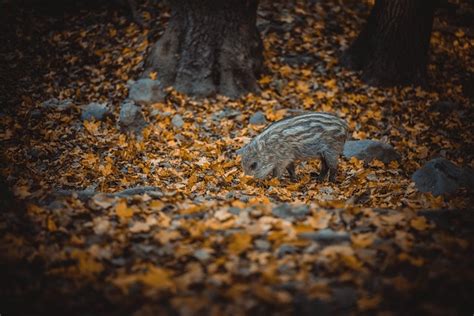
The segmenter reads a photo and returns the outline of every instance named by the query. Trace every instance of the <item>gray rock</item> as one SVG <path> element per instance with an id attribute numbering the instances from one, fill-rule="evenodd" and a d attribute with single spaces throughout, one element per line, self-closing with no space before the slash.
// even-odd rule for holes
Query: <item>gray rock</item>
<path id="1" fill-rule="evenodd" d="M 107 115 L 111 115 L 108 107 L 106 103 L 99 103 L 93 102 L 89 104 L 82 107 L 81 119 L 82 121 L 86 121 L 95 120 L 100 121 L 104 120 Z"/>
<path id="2" fill-rule="evenodd" d="M 166 94 L 161 84 L 157 80 L 153 80 L 148 78 L 143 78 L 145 79 L 140 79 L 134 82 L 129 85 L 129 94 L 128 98 L 134 101 L 138 104 L 143 105 L 147 105 L 155 103 L 164 101 Z"/>
<path id="3" fill-rule="evenodd" d="M 229 108 L 226 108 L 216 113 L 212 114 L 211 118 L 216 121 L 219 121 L 223 119 L 224 118 L 234 118 L 241 115 L 242 114 L 240 111 Z"/>
<path id="4" fill-rule="evenodd" d="M 355 289 L 351 287 L 347 286 L 342 286 L 340 287 L 334 287 L 332 288 L 333 298 L 333 304 L 338 307 L 337 308 L 338 311 L 347 310 L 352 308 L 356 305 L 357 301 L 357 293 Z M 335 313 L 338 314 L 340 313 Z"/>
<path id="5" fill-rule="evenodd" d="M 59 100 L 55 98 L 52 98 L 43 102 L 40 106 L 46 109 L 52 109 L 62 111 L 66 110 L 72 107 L 73 106 L 73 102 L 69 99 Z"/>
<path id="6" fill-rule="evenodd" d="M 432 104 L 431 108 L 430 106 L 431 111 L 436 112 L 443 114 L 448 114 L 459 109 L 459 104 L 449 101 L 445 101 L 447 100 L 443 101 L 438 101 Z"/>
<path id="7" fill-rule="evenodd" d="M 284 203 L 277 206 L 272 209 L 272 214 L 278 217 L 283 218 L 287 218 L 292 217 L 291 207 L 289 204 L 285 203 Z"/>
<path id="8" fill-rule="evenodd" d="M 254 241 L 254 243 L 257 249 L 261 251 L 267 251 L 271 249 L 271 244 L 266 240 L 262 239 L 258 239 Z"/>
<path id="9" fill-rule="evenodd" d="M 350 236 L 348 233 L 344 232 L 337 232 L 331 229 L 323 229 L 318 231 L 312 232 L 305 232 L 298 234 L 298 237 L 302 239 L 307 239 L 315 241 L 322 243 L 338 243 L 348 241 L 350 240 Z"/>
<path id="10" fill-rule="evenodd" d="M 369 162 L 376 159 L 385 163 L 390 163 L 391 161 L 400 160 L 400 156 L 391 145 L 377 141 L 371 140 L 357 140 L 353 141 L 346 141 L 343 152 L 344 157 L 348 158 L 355 157 L 358 159 L 363 160 Z"/>
<path id="11" fill-rule="evenodd" d="M 311 212 L 308 206 L 306 205 L 300 205 L 293 208 L 293 212 L 294 216 L 299 217 L 304 217 L 310 214 Z"/>
<path id="12" fill-rule="evenodd" d="M 199 260 L 203 262 L 208 261 L 211 257 L 211 256 L 208 250 L 204 249 L 197 249 L 193 254 L 194 257 Z"/>
<path id="13" fill-rule="evenodd" d="M 276 252 L 277 256 L 278 257 L 280 258 L 288 254 L 292 254 L 297 252 L 298 249 L 295 246 L 286 244 L 282 244 L 278 249 Z"/>
<path id="14" fill-rule="evenodd" d="M 278 217 L 283 218 L 300 218 L 304 217 L 310 213 L 309 207 L 306 205 L 292 206 L 286 203 L 284 203 L 277 206 L 272 209 L 272 214 Z"/>
<path id="15" fill-rule="evenodd" d="M 119 125 L 122 131 L 129 132 L 133 132 L 139 134 L 146 125 L 141 109 L 139 107 L 129 100 L 127 100 L 122 103 L 120 112 L 119 121 Z"/>
<path id="16" fill-rule="evenodd" d="M 422 192 L 430 192 L 436 196 L 454 193 L 461 187 L 466 187 L 472 190 L 474 183 L 474 173 L 472 170 L 460 168 L 448 160 L 441 158 L 437 158 L 430 161 L 412 175 L 412 179 L 415 183 L 418 190 Z"/>
<path id="17" fill-rule="evenodd" d="M 266 117 L 265 116 L 263 112 L 259 111 L 258 111 L 252 115 L 249 120 L 249 124 L 254 125 L 263 125 L 267 123 Z"/>
<path id="18" fill-rule="evenodd" d="M 38 109 L 33 109 L 30 113 L 30 117 L 33 119 L 37 119 L 42 117 L 42 112 Z"/>
<path id="19" fill-rule="evenodd" d="M 235 207 L 230 207 L 228 211 L 232 214 L 235 215 L 239 215 L 242 210 L 242 209 Z"/>
<path id="20" fill-rule="evenodd" d="M 176 114 L 172 119 L 172 121 L 171 121 L 174 127 L 179 128 L 180 128 L 184 125 L 184 121 L 182 117 L 180 116 L 182 115 Z"/>
<path id="21" fill-rule="evenodd" d="M 294 270 L 294 268 L 286 264 L 281 264 L 283 265 L 278 266 L 277 270 L 279 274 L 285 274 L 292 273 Z"/>
<path id="22" fill-rule="evenodd" d="M 303 54 L 299 55 L 287 55 L 282 57 L 281 59 L 283 63 L 293 66 L 298 66 L 308 64 L 314 64 L 316 60 L 316 57 L 308 54 Z"/>

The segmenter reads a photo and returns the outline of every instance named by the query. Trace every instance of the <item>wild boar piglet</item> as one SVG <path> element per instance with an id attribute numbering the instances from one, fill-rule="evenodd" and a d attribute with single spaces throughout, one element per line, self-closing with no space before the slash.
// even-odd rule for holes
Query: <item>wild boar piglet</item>
<path id="1" fill-rule="evenodd" d="M 338 159 L 343 150 L 344 144 L 348 134 L 348 127 L 346 122 L 333 114 L 321 112 L 313 112 L 283 119 L 272 124 L 267 127 L 249 143 L 237 151 L 241 158 L 242 166 L 245 173 L 260 179 L 266 178 L 270 173 L 275 177 L 281 177 L 286 168 L 291 179 L 296 180 L 295 163 L 299 161 L 304 161 L 317 158 L 321 158 L 321 170 L 317 179 L 324 180 L 329 174 L 329 180 L 334 182 L 337 171 Z"/>

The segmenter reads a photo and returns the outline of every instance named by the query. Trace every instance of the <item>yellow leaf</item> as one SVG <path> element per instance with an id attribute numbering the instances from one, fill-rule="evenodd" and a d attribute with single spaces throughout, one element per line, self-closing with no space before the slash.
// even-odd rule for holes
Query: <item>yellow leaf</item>
<path id="1" fill-rule="evenodd" d="M 149 205 L 151 209 L 156 210 L 160 210 L 164 207 L 165 203 L 159 200 L 152 200 Z"/>
<path id="2" fill-rule="evenodd" d="M 364 311 L 376 308 L 380 303 L 381 301 L 381 297 L 380 295 L 376 295 L 372 297 L 361 297 L 357 302 L 357 303 L 359 310 Z"/>
<path id="3" fill-rule="evenodd" d="M 431 226 L 427 221 L 425 217 L 419 216 L 414 218 L 410 221 L 410 226 L 419 231 L 423 231 L 431 227 Z"/>
<path id="4" fill-rule="evenodd" d="M 147 232 L 150 230 L 150 226 L 148 223 L 144 222 L 136 222 L 128 229 L 133 233 Z"/>
<path id="5" fill-rule="evenodd" d="M 57 226 L 55 222 L 54 221 L 50 216 L 47 221 L 47 227 L 49 231 L 53 232 L 57 230 Z"/>
<path id="6" fill-rule="evenodd" d="M 134 213 L 133 209 L 128 207 L 127 204 L 128 203 L 124 200 L 118 202 L 115 208 L 116 215 L 123 219 L 126 219 L 132 217 Z"/>
<path id="7" fill-rule="evenodd" d="M 461 29 L 459 29 L 459 30 L 455 32 L 455 36 L 459 38 L 461 38 L 465 36 L 465 34 L 463 30 Z"/>
<path id="8" fill-rule="evenodd" d="M 243 202 L 239 200 L 234 200 L 231 204 L 233 207 L 240 208 L 242 209 L 246 207 L 246 204 Z"/>
<path id="9" fill-rule="evenodd" d="M 267 184 L 271 186 L 279 186 L 280 184 L 280 180 L 277 178 L 273 178 L 271 179 L 266 181 Z"/>
<path id="10" fill-rule="evenodd" d="M 337 89 L 336 81 L 335 79 L 331 79 L 331 80 L 326 81 L 324 84 L 325 87 L 329 89 Z"/>
<path id="11" fill-rule="evenodd" d="M 315 229 L 323 229 L 327 228 L 332 217 L 332 215 L 325 211 L 320 210 L 315 212 L 314 215 L 308 218 L 305 223 L 306 223 L 310 226 Z"/>
<path id="12" fill-rule="evenodd" d="M 302 93 L 308 93 L 309 91 L 309 84 L 307 82 L 303 81 L 298 81 L 297 84 L 296 88 L 297 92 Z"/>
<path id="13" fill-rule="evenodd" d="M 303 104 L 305 108 L 309 108 L 315 105 L 315 103 L 313 99 L 314 98 L 309 97 L 305 97 L 303 100 Z"/>
<path id="14" fill-rule="evenodd" d="M 162 244 L 166 244 L 174 240 L 181 239 L 182 237 L 180 233 L 176 230 L 160 230 L 159 232 L 154 235 L 154 238 Z"/>
<path id="15" fill-rule="evenodd" d="M 18 186 L 14 187 L 13 193 L 18 197 L 21 199 L 23 199 L 31 195 L 31 194 L 29 191 L 29 187 L 25 185 L 21 186 Z"/>
<path id="16" fill-rule="evenodd" d="M 376 159 L 374 160 L 370 163 L 371 166 L 380 168 L 384 168 L 385 166 L 385 164 L 383 162 Z"/>
<path id="17" fill-rule="evenodd" d="M 117 33 L 117 30 L 115 28 L 111 28 L 110 27 L 109 32 L 110 37 L 115 37 Z"/>
<path id="18" fill-rule="evenodd" d="M 113 171 L 113 165 L 110 163 L 106 163 L 105 165 L 101 165 L 99 166 L 99 170 L 103 176 L 106 176 L 110 175 Z"/>
<path id="19" fill-rule="evenodd" d="M 228 246 L 228 250 L 233 254 L 238 255 L 243 252 L 250 247 L 252 241 L 252 237 L 248 234 L 243 232 L 241 233 L 236 233 L 231 237 L 231 241 Z"/>
<path id="20" fill-rule="evenodd" d="M 282 76 L 286 76 L 290 75 L 293 71 L 294 70 L 290 67 L 286 65 L 282 67 L 279 70 L 279 71 Z"/>
<path id="21" fill-rule="evenodd" d="M 94 259 L 89 253 L 80 250 L 74 249 L 71 254 L 72 258 L 77 259 L 78 263 L 79 270 L 83 273 L 88 274 L 97 274 L 103 271 L 103 265 L 99 262 Z"/>
<path id="22" fill-rule="evenodd" d="M 355 139 L 363 139 L 367 137 L 367 133 L 366 133 L 362 131 L 355 131 L 352 133 L 352 137 Z"/>
<path id="23" fill-rule="evenodd" d="M 189 189 L 193 187 L 195 183 L 199 180 L 198 179 L 196 175 L 197 174 L 192 174 L 189 178 L 187 184 L 187 186 Z"/>
<path id="24" fill-rule="evenodd" d="M 360 234 L 351 236 L 352 243 L 353 243 L 355 247 L 364 248 L 365 248 L 373 244 L 375 238 L 374 234 L 370 233 Z"/>
<path id="25" fill-rule="evenodd" d="M 259 81 L 260 84 L 262 85 L 270 83 L 272 81 L 272 77 L 270 76 L 263 76 Z"/>
<path id="26" fill-rule="evenodd" d="M 84 121 L 83 123 L 85 128 L 90 134 L 94 135 L 98 134 L 98 130 L 100 125 L 100 121 Z"/>
<path id="27" fill-rule="evenodd" d="M 150 267 L 147 273 L 145 274 L 140 278 L 143 283 L 151 287 L 161 289 L 172 288 L 174 287 L 174 283 L 172 281 L 170 277 L 170 273 L 168 270 L 156 267 Z"/>
<path id="28" fill-rule="evenodd" d="M 408 254 L 403 252 L 398 255 L 398 259 L 401 261 L 407 261 L 411 264 L 418 267 L 423 266 L 424 262 L 424 259 L 420 257 L 418 258 L 411 256 Z"/>
<path id="29" fill-rule="evenodd" d="M 417 149 L 417 158 L 422 159 L 424 159 L 429 156 L 428 155 L 430 151 L 428 147 L 424 146 L 419 146 Z"/>
<path id="30" fill-rule="evenodd" d="M 398 161 L 394 160 L 389 163 L 389 168 L 392 169 L 397 169 L 399 168 L 399 164 Z"/>
<path id="31" fill-rule="evenodd" d="M 174 290 L 175 286 L 171 278 L 170 272 L 168 270 L 152 266 L 150 266 L 146 272 L 141 274 L 140 273 L 120 276 L 111 281 L 112 283 L 118 287 L 127 294 L 129 286 L 135 283 L 140 282 L 146 285 L 151 288 L 160 289 L 167 289 Z"/>

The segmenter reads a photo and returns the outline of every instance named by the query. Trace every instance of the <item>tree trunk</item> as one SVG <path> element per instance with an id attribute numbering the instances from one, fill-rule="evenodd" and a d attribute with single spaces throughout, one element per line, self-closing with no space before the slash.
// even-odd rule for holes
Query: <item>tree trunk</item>
<path id="1" fill-rule="evenodd" d="M 234 98 L 249 92 L 254 92 L 258 90 L 256 78 L 263 66 L 262 45 L 256 26 L 256 15 L 258 0 L 203 0 L 199 1 L 191 0 L 173 0 L 169 2 L 172 10 L 168 26 L 165 32 L 154 46 L 146 60 L 144 76 L 156 71 L 158 80 L 164 87 L 172 86 L 177 90 L 189 95 L 204 97 L 210 96 L 218 93 Z"/>
<path id="2" fill-rule="evenodd" d="M 376 0 L 367 22 L 360 34 L 343 56 L 342 62 L 345 66 L 357 70 L 362 70 L 362 80 L 371 85 L 385 86 L 415 84 L 425 84 L 429 44 L 433 21 L 434 10 L 437 1 L 433 0 Z"/>

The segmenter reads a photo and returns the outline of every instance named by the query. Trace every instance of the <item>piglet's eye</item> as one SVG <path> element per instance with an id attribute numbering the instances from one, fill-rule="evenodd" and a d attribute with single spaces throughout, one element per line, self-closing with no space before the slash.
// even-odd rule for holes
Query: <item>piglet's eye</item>
<path id="1" fill-rule="evenodd" d="M 257 162 L 253 162 L 250 166 L 251 171 L 252 170 L 255 170 L 257 166 Z"/>

